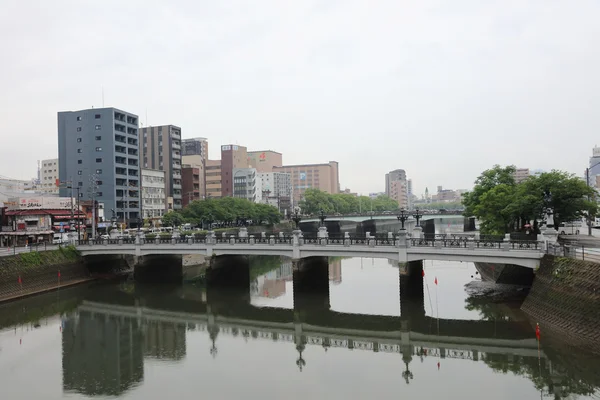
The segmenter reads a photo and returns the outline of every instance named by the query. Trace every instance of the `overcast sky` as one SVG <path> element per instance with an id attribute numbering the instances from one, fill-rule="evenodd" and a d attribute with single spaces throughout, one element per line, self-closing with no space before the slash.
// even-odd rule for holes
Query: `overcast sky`
<path id="1" fill-rule="evenodd" d="M 137 1 L 44 1 L 0 0 L 0 115 L 2 122 L 0 149 L 0 175 L 28 179 L 36 174 L 36 160 L 57 157 L 57 111 L 101 107 L 104 86 L 104 104 L 138 114 L 142 123 L 181 125 L 184 137 L 208 137 L 211 158 L 219 158 L 221 144 L 235 143 L 257 150 L 271 149 L 282 153 L 286 164 L 339 161 L 341 186 L 364 193 L 384 190 L 384 173 L 402 167 L 413 180 L 416 194 L 441 184 L 446 188 L 469 188 L 480 172 L 496 163 L 546 169 L 555 168 L 581 174 L 595 144 L 600 144 L 600 2 L 593 0 L 491 0 L 369 0 Z"/>

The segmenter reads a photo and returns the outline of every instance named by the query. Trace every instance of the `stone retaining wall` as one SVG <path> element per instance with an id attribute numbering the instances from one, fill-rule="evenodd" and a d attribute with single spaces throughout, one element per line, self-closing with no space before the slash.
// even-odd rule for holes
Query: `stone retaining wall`
<path id="1" fill-rule="evenodd" d="M 35 252 L 0 258 L 0 301 L 11 299 L 42 292 L 56 288 L 90 280 L 91 276 L 88 269 L 83 265 L 75 250 L 71 249 L 63 249 L 59 250 L 36 253 Z"/>
<path id="2" fill-rule="evenodd" d="M 543 338 L 544 332 L 548 332 L 554 335 L 561 335 L 565 340 L 575 346 L 600 353 L 600 264 L 568 258 L 546 255 L 542 259 L 531 290 L 522 306 L 522 310 L 529 314 L 533 321 L 539 323 Z"/>

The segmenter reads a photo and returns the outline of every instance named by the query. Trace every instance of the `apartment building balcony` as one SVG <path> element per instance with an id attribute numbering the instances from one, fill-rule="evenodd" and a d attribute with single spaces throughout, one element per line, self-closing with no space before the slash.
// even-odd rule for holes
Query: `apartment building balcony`
<path id="1" fill-rule="evenodd" d="M 181 184 L 177 184 L 175 182 L 172 186 L 173 189 L 176 190 L 180 190 L 182 189 L 182 185 Z"/>
<path id="2" fill-rule="evenodd" d="M 173 141 L 172 144 L 172 148 L 175 150 L 181 150 L 181 147 L 180 142 L 176 141 Z"/>

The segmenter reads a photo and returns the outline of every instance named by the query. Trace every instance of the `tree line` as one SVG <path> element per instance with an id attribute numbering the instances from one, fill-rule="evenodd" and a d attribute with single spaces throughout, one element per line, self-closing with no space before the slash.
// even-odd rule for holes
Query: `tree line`
<path id="1" fill-rule="evenodd" d="M 593 218 L 597 213 L 596 190 L 588 186 L 586 182 L 572 174 L 557 170 L 530 177 L 519 183 L 515 182 L 514 174 L 516 170 L 515 166 L 502 167 L 496 164 L 492 169 L 486 170 L 477 178 L 473 190 L 464 194 L 462 202 L 465 207 L 464 216 L 476 216 L 479 220 L 481 232 L 487 234 L 501 234 L 524 230 L 527 224 L 533 223 L 533 229 L 539 233 L 538 225 L 540 221 L 545 221 L 549 209 L 552 214 L 555 227 L 564 222 L 579 220 L 584 217 Z"/>
<path id="2" fill-rule="evenodd" d="M 398 210 L 399 207 L 398 202 L 382 194 L 376 198 L 372 199 L 366 196 L 357 196 L 343 193 L 337 194 L 330 194 L 318 189 L 310 188 L 305 191 L 304 196 L 299 205 L 302 214 L 309 215 L 316 215 L 322 210 L 328 214 L 336 213 L 343 214 L 348 214 L 372 211 L 377 212 Z"/>
<path id="3" fill-rule="evenodd" d="M 180 211 L 176 210 L 170 211 L 163 216 L 162 221 L 163 226 L 177 226 L 187 223 L 198 226 L 202 226 L 211 223 L 217 223 L 222 226 L 230 226 L 239 224 L 244 220 L 252 220 L 253 224 L 273 224 L 278 223 L 281 219 L 281 214 L 276 207 L 266 204 L 254 203 L 246 199 L 230 197 L 222 197 L 224 198 L 200 200 L 193 201 Z"/>

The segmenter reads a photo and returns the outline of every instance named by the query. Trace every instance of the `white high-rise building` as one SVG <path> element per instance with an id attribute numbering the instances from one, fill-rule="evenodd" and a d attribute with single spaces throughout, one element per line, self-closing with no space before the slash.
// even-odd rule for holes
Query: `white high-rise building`
<path id="1" fill-rule="evenodd" d="M 287 213 L 291 213 L 293 206 L 292 202 L 293 198 L 293 193 L 292 178 L 290 173 L 275 172 L 257 173 L 257 180 L 260 180 L 262 192 L 262 202 L 277 207 L 282 212 Z"/>
<path id="2" fill-rule="evenodd" d="M 58 157 L 54 159 L 42 160 L 40 163 L 40 173 L 39 177 L 40 181 L 37 190 L 45 194 L 49 194 L 58 195 L 59 191 L 59 187 L 57 184 L 59 177 L 58 171 L 59 165 Z"/>

